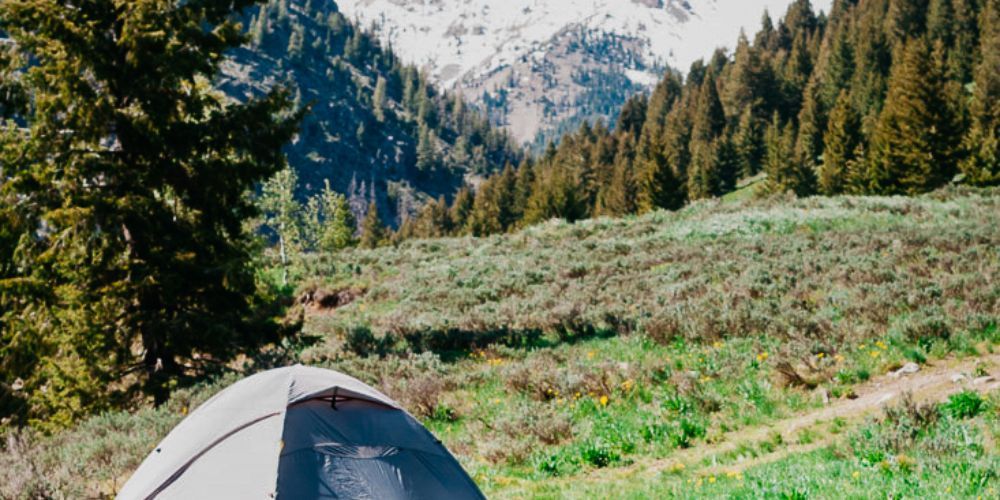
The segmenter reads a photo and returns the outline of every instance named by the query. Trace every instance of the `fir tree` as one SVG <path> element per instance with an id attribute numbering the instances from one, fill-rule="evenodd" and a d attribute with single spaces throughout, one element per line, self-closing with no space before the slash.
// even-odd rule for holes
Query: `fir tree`
<path id="1" fill-rule="evenodd" d="M 354 237 L 357 230 L 356 220 L 346 197 L 332 190 L 327 179 L 321 194 L 323 210 L 323 223 L 319 241 L 319 249 L 326 251 L 334 251 L 353 246 L 356 242 Z"/>
<path id="2" fill-rule="evenodd" d="M 765 152 L 764 141 L 764 128 L 761 123 L 754 115 L 752 108 L 748 106 L 741 115 L 733 139 L 734 145 L 738 159 L 738 174 L 745 177 L 753 176 L 760 171 Z"/>
<path id="3" fill-rule="evenodd" d="M 794 125 L 788 121 L 783 127 L 779 117 L 776 112 L 766 134 L 766 142 L 767 152 L 765 166 L 767 177 L 765 188 L 766 193 L 778 193 L 793 192 L 800 195 L 809 194 L 811 172 L 805 172 L 801 165 L 796 161 L 794 153 L 795 133 Z"/>
<path id="4" fill-rule="evenodd" d="M 380 217 L 377 204 L 374 200 L 370 202 L 360 228 L 360 236 L 359 245 L 363 248 L 372 249 L 384 244 L 388 236 L 387 229 Z"/>
<path id="5" fill-rule="evenodd" d="M 921 38 L 908 43 L 899 60 L 893 67 L 889 85 L 889 92 L 872 141 L 870 183 L 877 192 L 889 194 L 919 193 L 943 185 L 956 173 L 961 135 L 959 117 L 950 98 L 951 92 L 946 84 L 943 52 L 940 48 L 932 53 L 926 41 Z"/>
<path id="6" fill-rule="evenodd" d="M 457 234 L 465 234 L 469 224 L 470 214 L 472 213 L 474 204 L 474 193 L 467 187 L 463 187 L 456 194 L 449 212 L 449 218 L 453 228 L 453 232 Z"/>
<path id="7" fill-rule="evenodd" d="M 971 113 L 972 123 L 965 140 L 965 145 L 970 155 L 961 164 L 961 169 L 970 183 L 981 185 L 1000 185 L 1000 3 L 996 0 L 987 0 L 982 12 L 981 59 L 975 74 L 975 89 Z"/>
<path id="8" fill-rule="evenodd" d="M 631 141 L 627 141 L 620 149 L 614 161 L 612 175 L 610 182 L 602 192 L 599 198 L 599 207 L 597 211 L 600 215 L 621 216 L 635 213 L 638 209 L 637 202 L 637 184 L 632 163 L 633 154 Z"/>
<path id="9" fill-rule="evenodd" d="M 846 192 L 848 184 L 848 167 L 855 158 L 855 152 L 862 140 L 860 133 L 860 120 L 853 108 L 851 99 L 847 91 L 842 91 L 830 115 L 826 132 L 824 136 L 825 144 L 822 163 L 818 175 L 818 186 L 821 193 L 827 195 L 832 195 Z"/>
<path id="10" fill-rule="evenodd" d="M 20 129 L 3 141 L 3 166 L 20 205 L 30 205 L 32 222 L 44 222 L 46 231 L 26 233 L 16 251 L 28 266 L 17 279 L 27 283 L 44 283 L 50 294 L 13 305 L 32 309 L 40 321 L 21 331 L 0 331 L 5 347 L 12 336 L 43 339 L 31 364 L 0 375 L 6 382 L 22 376 L 28 398 L 28 417 L 66 424 L 83 412 L 107 407 L 115 398 L 127 399 L 140 387 L 157 402 L 165 402 L 174 383 L 238 352 L 275 338 L 274 324 L 254 320 L 261 302 L 250 265 L 252 244 L 243 223 L 255 215 L 248 191 L 285 166 L 282 148 L 294 134 L 299 115 L 290 113 L 288 93 L 282 90 L 241 102 L 227 102 L 209 87 L 226 52 L 247 42 L 235 23 L 233 13 L 252 4 L 251 0 L 184 2 L 94 0 L 86 3 L 29 0 L 0 3 L 0 30 L 10 36 L 25 61 L 23 83 L 34 104 L 15 119 Z"/>

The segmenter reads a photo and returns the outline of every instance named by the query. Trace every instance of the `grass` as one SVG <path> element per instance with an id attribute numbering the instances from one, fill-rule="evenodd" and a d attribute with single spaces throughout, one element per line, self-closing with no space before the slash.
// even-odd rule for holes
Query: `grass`
<path id="1" fill-rule="evenodd" d="M 991 476 L 973 487 L 963 482 L 996 465 L 996 449 L 928 446 L 912 457 L 918 464 L 907 474 L 872 463 L 863 467 L 853 447 L 859 432 L 875 432 L 888 422 L 831 421 L 783 439 L 779 434 L 747 444 L 719 460 L 730 465 L 794 447 L 811 446 L 828 433 L 838 436 L 837 444 L 751 468 L 729 478 L 721 468 L 714 477 L 700 475 L 711 463 L 636 481 L 629 466 L 709 445 L 736 430 L 762 425 L 822 405 L 824 397 L 849 397 L 856 385 L 911 361 L 923 364 L 947 356 L 976 354 L 1000 342 L 997 324 L 1000 299 L 1000 190 L 948 190 L 917 198 L 852 197 L 701 202 L 676 213 L 659 212 L 620 220 L 601 219 L 571 224 L 556 221 L 494 238 L 407 241 L 398 247 L 308 257 L 290 273 L 298 284 L 309 345 L 295 344 L 295 356 L 302 362 L 339 369 L 373 384 L 399 400 L 445 442 L 489 496 L 657 497 L 674 495 L 754 497 L 863 495 L 875 491 L 912 496 L 941 484 L 985 495 L 997 484 Z M 185 412 L 238 376 L 234 374 L 179 392 L 168 405 L 98 416 L 54 437 L 27 430 L 10 435 L 0 454 L 0 497 L 84 497 L 110 494 Z M 996 442 L 996 404 L 967 395 L 949 402 L 919 436 L 991 436 Z M 613 472 L 602 483 L 575 480 L 597 470 Z M 330 309 L 318 297 L 333 294 L 349 298 Z M 881 452 L 891 459 L 899 454 L 885 447 Z"/>

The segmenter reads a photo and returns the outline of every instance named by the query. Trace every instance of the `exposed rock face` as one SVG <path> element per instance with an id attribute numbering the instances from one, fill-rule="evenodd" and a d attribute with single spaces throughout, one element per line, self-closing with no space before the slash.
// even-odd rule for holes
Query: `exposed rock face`
<path id="1" fill-rule="evenodd" d="M 582 119 L 614 116 L 628 95 L 653 86 L 667 66 L 685 71 L 696 58 L 708 58 L 717 46 L 734 46 L 741 28 L 754 32 L 766 8 L 778 19 L 792 0 L 511 0 L 337 0 L 347 17 L 360 20 L 362 26 L 370 26 L 409 62 L 421 65 L 443 86 L 460 89 L 466 97 L 486 107 L 495 123 L 507 126 L 522 142 L 535 139 L 538 133 L 576 126 Z M 828 9 L 831 0 L 813 1 L 814 9 Z"/>

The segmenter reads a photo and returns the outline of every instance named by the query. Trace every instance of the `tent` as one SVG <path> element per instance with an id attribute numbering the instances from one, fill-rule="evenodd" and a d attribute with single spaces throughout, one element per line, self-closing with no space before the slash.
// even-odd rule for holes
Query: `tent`
<path id="1" fill-rule="evenodd" d="M 263 372 L 242 380 L 221 391 L 190 414 L 149 455 L 121 490 L 118 499 L 312 499 L 357 498 L 389 499 L 404 498 L 484 498 L 481 492 L 445 447 L 415 419 L 391 399 L 362 382 L 338 372 L 299 365 Z"/>

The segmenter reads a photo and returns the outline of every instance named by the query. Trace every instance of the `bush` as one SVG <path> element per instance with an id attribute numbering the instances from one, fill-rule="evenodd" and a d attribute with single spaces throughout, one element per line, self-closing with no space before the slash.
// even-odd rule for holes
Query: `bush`
<path id="1" fill-rule="evenodd" d="M 942 405 L 942 411 L 953 418 L 960 419 L 973 418 L 979 415 L 986 407 L 986 401 L 975 391 L 966 390 L 950 396 L 948 401 Z"/>

